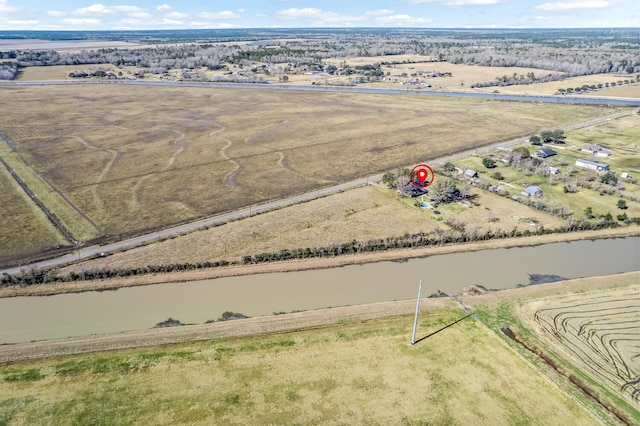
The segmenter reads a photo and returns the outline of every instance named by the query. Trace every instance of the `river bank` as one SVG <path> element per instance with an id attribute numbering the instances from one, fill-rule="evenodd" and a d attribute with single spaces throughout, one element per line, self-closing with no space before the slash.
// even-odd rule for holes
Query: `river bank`
<path id="1" fill-rule="evenodd" d="M 140 347 L 145 347 L 260 334 L 290 332 L 327 327 L 344 320 L 361 321 L 398 315 L 405 315 L 411 317 L 415 308 L 415 300 L 395 301 L 310 310 L 302 312 L 257 317 L 240 320 L 165 328 L 161 328 L 50 340 L 0 345 L 0 364 L 23 360 L 44 358 Z M 640 271 L 607 276 L 584 278 L 492 292 L 477 296 L 461 296 L 464 303 L 475 308 L 480 305 L 494 306 L 499 304 L 569 292 L 581 292 L 596 289 L 625 286 L 638 283 L 640 279 Z M 456 304 L 451 298 L 423 298 L 421 305 L 421 312 L 454 308 Z"/>
<path id="2" fill-rule="evenodd" d="M 27 296 L 49 296 L 59 294 L 115 290 L 123 288 L 157 284 L 172 283 L 281 272 L 292 272 L 330 268 L 387 261 L 399 261 L 445 254 L 469 252 L 492 249 L 536 246 L 543 244 L 584 240 L 640 236 L 640 228 L 636 226 L 629 227 L 546 235 L 473 242 L 432 247 L 425 247 L 348 255 L 326 258 L 317 258 L 267 263 L 252 265 L 239 265 L 191 271 L 149 275 L 101 280 L 29 285 L 25 287 L 9 286 L 0 289 L 0 298 Z"/>

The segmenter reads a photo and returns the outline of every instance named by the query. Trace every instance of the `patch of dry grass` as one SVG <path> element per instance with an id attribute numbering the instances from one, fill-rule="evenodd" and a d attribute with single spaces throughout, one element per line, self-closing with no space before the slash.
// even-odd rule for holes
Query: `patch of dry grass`
<path id="1" fill-rule="evenodd" d="M 304 191 L 471 147 L 609 113 L 599 107 L 536 104 L 372 94 L 317 93 L 247 89 L 152 87 L 99 85 L 88 87 L 5 88 L 12 105 L 0 120 L 6 134 L 16 145 L 22 158 L 90 218 L 104 234 L 114 235 L 138 232 Z"/>
<path id="2" fill-rule="evenodd" d="M 151 264 L 191 263 L 224 259 L 230 261 L 240 261 L 243 256 L 266 252 L 271 253 L 286 249 L 326 246 L 336 243 L 344 243 L 354 240 L 363 241 L 423 232 L 427 233 L 437 228 L 450 229 L 443 221 L 447 218 L 455 218 L 480 232 L 488 229 L 521 230 L 530 229 L 529 221 L 532 217 L 550 229 L 564 223 L 560 219 L 491 193 L 476 190 L 475 206 L 470 208 L 457 204 L 439 206 L 440 215 L 435 215 L 432 210 L 424 210 L 415 206 L 415 199 L 401 198 L 394 191 L 372 186 L 356 189 L 274 211 L 183 236 L 118 253 L 102 258 L 86 261 L 79 265 L 60 269 L 61 273 L 82 269 L 135 267 Z M 499 220 L 490 222 L 491 217 Z"/>
<path id="3" fill-rule="evenodd" d="M 443 424 L 519 424 L 528 423 L 561 424 L 596 424 L 597 420 L 578 403 L 560 390 L 479 324 L 469 318 L 413 347 L 408 344 L 411 328 L 411 316 L 403 316 L 364 321 L 348 321 L 322 328 L 285 333 L 113 352 L 17 363 L 0 368 L 0 412 L 9 423 L 49 424 L 54 423 L 99 423 L 102 418 L 115 423 L 176 424 L 180 423 L 201 424 L 221 423 L 232 424 L 345 424 L 395 424 L 425 422 Z M 463 311 L 449 309 L 423 312 L 418 331 L 425 335 L 463 317 Z"/>
<path id="4" fill-rule="evenodd" d="M 0 164 L 0 230 L 0 257 L 8 261 L 31 255 L 35 252 L 66 243 L 65 239 L 60 235 L 45 215 L 29 198 L 2 164 Z"/>

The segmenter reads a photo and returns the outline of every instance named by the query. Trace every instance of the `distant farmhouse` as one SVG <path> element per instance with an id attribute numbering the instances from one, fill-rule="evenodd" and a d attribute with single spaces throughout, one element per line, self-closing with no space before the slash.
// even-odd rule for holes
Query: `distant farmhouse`
<path id="1" fill-rule="evenodd" d="M 587 169 L 599 171 L 608 171 L 609 169 L 609 165 L 602 163 L 595 162 L 586 160 L 578 159 L 575 164 L 576 166 L 581 167 Z"/>
<path id="2" fill-rule="evenodd" d="M 596 155 L 596 157 L 606 157 L 611 156 L 611 151 L 610 151 L 599 145 L 595 144 L 588 144 L 579 149 L 581 150 L 579 151 L 591 153 Z"/>
<path id="3" fill-rule="evenodd" d="M 536 157 L 537 156 L 540 158 L 546 158 L 557 154 L 557 152 L 550 148 L 545 148 L 547 147 L 539 149 L 536 153 Z"/>
<path id="4" fill-rule="evenodd" d="M 536 186 L 530 186 L 526 188 L 525 189 L 525 190 L 521 192 L 521 195 L 529 197 L 533 196 L 536 197 L 541 197 L 542 195 L 542 191 L 540 187 Z"/>

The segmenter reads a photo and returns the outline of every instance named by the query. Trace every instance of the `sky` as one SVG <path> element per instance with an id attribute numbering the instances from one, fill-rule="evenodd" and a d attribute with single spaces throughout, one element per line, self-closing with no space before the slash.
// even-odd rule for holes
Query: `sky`
<path id="1" fill-rule="evenodd" d="M 482 28 L 555 28 L 640 27 L 640 7 L 637 0 L 401 0 L 216 0 L 200 1 L 138 0 L 103 1 L 99 3 L 89 0 L 0 0 L 0 30 L 84 30 L 236 28 L 371 27 Z"/>

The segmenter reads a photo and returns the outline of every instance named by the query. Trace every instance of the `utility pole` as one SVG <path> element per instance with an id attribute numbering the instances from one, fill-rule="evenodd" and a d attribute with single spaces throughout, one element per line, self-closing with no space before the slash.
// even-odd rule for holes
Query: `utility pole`
<path id="1" fill-rule="evenodd" d="M 417 325 L 419 309 L 421 295 L 422 279 L 420 279 L 416 307 L 412 336 L 411 343 L 413 345 L 415 345 L 416 341 L 416 337 Z"/>

